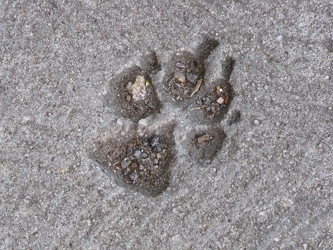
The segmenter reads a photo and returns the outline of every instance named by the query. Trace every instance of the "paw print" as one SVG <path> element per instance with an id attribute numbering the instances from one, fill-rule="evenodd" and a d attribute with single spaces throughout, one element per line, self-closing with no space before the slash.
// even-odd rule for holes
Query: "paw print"
<path id="1" fill-rule="evenodd" d="M 221 77 L 213 82 L 206 82 L 205 78 L 206 70 L 206 60 L 211 53 L 219 45 L 217 40 L 206 38 L 193 52 L 187 51 L 175 52 L 161 69 L 154 51 L 143 56 L 139 64 L 125 70 L 113 79 L 110 88 L 110 92 L 107 99 L 107 103 L 115 107 L 119 116 L 127 118 L 133 122 L 132 128 L 126 135 L 114 138 L 110 138 L 106 141 L 100 142 L 92 154 L 93 159 L 99 163 L 104 172 L 114 179 L 119 185 L 128 187 L 149 196 L 156 196 L 162 193 L 169 185 L 171 174 L 170 168 L 176 158 L 178 153 L 175 146 L 174 131 L 180 128 L 179 124 L 185 119 L 187 119 L 188 128 L 184 131 L 181 142 L 192 160 L 202 162 L 211 161 L 219 151 L 226 136 L 220 125 L 221 120 L 228 111 L 229 105 L 233 98 L 233 91 L 229 81 L 233 68 L 234 60 L 228 56 L 223 62 L 223 73 Z M 150 118 L 150 124 L 140 133 L 137 128 L 139 121 L 145 118 Z M 177 115 L 172 115 L 170 109 L 162 111 L 167 103 L 174 105 Z M 162 80 L 155 82 L 151 79 L 156 79 L 155 74 L 163 68 L 163 75 Z M 238 121 L 241 115 L 237 112 L 231 115 L 233 122 Z M 163 111 L 165 115 L 158 115 Z"/>

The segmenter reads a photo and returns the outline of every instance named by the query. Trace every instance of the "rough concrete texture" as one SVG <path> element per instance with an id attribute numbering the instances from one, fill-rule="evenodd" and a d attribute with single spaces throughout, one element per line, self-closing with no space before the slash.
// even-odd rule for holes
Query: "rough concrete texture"
<path id="1" fill-rule="evenodd" d="M 12 1 L 0 0 L 0 112 L 0 249 L 333 249 L 333 63 L 333 5 L 331 0 L 204 1 L 197 0 L 167 1 L 100 1 L 94 0 L 72 1 L 49 0 L 41 1 Z M 119 117 L 114 108 L 105 104 L 105 97 L 110 91 L 110 81 L 127 66 L 137 63 L 147 50 L 155 50 L 162 67 L 155 78 L 156 86 L 163 77 L 163 68 L 171 54 L 180 49 L 189 50 L 199 44 L 204 34 L 217 39 L 220 44 L 207 60 L 207 81 L 220 77 L 222 57 L 231 56 L 236 60 L 230 81 L 235 93 L 228 115 L 220 123 L 227 137 L 212 163 L 199 163 L 190 159 L 186 146 L 178 142 L 196 125 L 184 111 L 165 99 L 161 88 L 156 88 L 163 106 L 161 113 L 138 122 L 143 126 L 164 119 L 176 120 L 175 135 L 177 158 L 172 167 L 170 185 L 165 192 L 156 197 L 149 197 L 118 185 L 101 171 L 100 167 L 89 155 L 96 142 L 111 135 L 126 136 L 126 129 L 132 126 L 130 121 Z M 241 113 L 239 122 L 232 124 L 228 121 L 230 114 L 237 110 Z"/>

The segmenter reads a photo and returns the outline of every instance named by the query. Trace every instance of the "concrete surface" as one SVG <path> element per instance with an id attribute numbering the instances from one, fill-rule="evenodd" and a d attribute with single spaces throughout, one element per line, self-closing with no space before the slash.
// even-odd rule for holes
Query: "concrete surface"
<path id="1" fill-rule="evenodd" d="M 333 5 L 331 0 L 204 1 L 195 0 L 169 1 L 99 1 L 95 0 L 73 1 L 10 1 L 0 0 L 0 96 L 1 100 L 0 139 L 0 249 L 333 249 L 333 32 Z M 229 126 L 225 119 L 221 123 L 227 136 L 217 158 L 210 164 L 195 164 L 182 149 L 182 145 L 178 145 L 178 158 L 172 168 L 171 186 L 161 195 L 153 199 L 116 185 L 88 155 L 93 144 L 111 133 L 125 131 L 128 122 L 119 118 L 112 107 L 106 106 L 102 99 L 108 92 L 111 79 L 126 66 L 138 61 L 148 48 L 155 50 L 162 64 L 166 64 L 168 56 L 178 49 L 188 49 L 196 45 L 205 33 L 219 40 L 220 45 L 208 60 L 208 78 L 214 79 L 220 75 L 221 58 L 230 54 L 236 61 L 231 80 L 236 95 L 229 110 L 240 110 L 241 121 Z M 175 133 L 176 138 L 189 129 L 188 119 L 184 119 Z M 180 111 L 166 103 L 160 117 Z"/>

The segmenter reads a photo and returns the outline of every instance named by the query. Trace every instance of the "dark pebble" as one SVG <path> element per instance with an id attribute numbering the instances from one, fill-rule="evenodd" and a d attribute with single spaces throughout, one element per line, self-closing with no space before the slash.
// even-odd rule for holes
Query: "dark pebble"
<path id="1" fill-rule="evenodd" d="M 122 169 L 126 169 L 130 164 L 132 162 L 128 159 L 126 159 L 122 161 L 121 164 Z"/>
<path id="2" fill-rule="evenodd" d="M 162 151 L 161 147 L 157 146 L 158 147 L 153 147 L 152 151 L 155 152 L 160 153 L 158 152 L 162 152 Z"/>
<path id="3" fill-rule="evenodd" d="M 129 176 L 132 181 L 136 181 L 138 178 L 138 176 L 136 172 L 132 172 Z"/>
<path id="4" fill-rule="evenodd" d="M 141 154 L 142 159 L 146 159 L 148 156 L 148 154 L 144 153 Z"/>
<path id="5" fill-rule="evenodd" d="M 128 168 L 127 167 L 124 171 L 124 175 L 128 175 L 130 173 L 130 169 Z"/>
<path id="6" fill-rule="evenodd" d="M 147 147 L 148 145 L 149 147 L 149 144 L 147 140 L 143 140 L 142 143 L 143 145 Z"/>
<path id="7" fill-rule="evenodd" d="M 210 99 L 208 97 L 204 97 L 203 99 L 202 97 L 202 103 L 205 105 L 209 105 L 210 103 Z"/>
<path id="8" fill-rule="evenodd" d="M 146 167 L 150 165 L 150 161 L 147 157 L 146 159 L 142 159 L 142 164 Z"/>
<path id="9" fill-rule="evenodd" d="M 158 137 L 153 137 L 150 142 L 151 147 L 154 147 L 152 148 L 159 146 L 160 142 L 160 138 Z"/>

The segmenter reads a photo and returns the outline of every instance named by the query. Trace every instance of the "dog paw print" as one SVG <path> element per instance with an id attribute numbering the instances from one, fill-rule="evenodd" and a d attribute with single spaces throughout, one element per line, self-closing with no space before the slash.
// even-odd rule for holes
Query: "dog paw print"
<path id="1" fill-rule="evenodd" d="M 112 80 L 107 100 L 108 104 L 115 107 L 120 117 L 128 118 L 133 124 L 124 136 L 117 135 L 99 143 L 92 156 L 100 165 L 105 173 L 114 179 L 118 184 L 138 191 L 146 195 L 155 196 L 161 194 L 169 185 L 171 174 L 171 167 L 177 157 L 174 134 L 175 129 L 180 130 L 183 139 L 181 143 L 186 149 L 190 158 L 195 161 L 202 162 L 211 161 L 220 150 L 226 136 L 220 125 L 221 120 L 228 111 L 229 105 L 233 98 L 233 91 L 229 81 L 233 68 L 234 60 L 228 56 L 223 62 L 223 73 L 220 79 L 211 82 L 205 81 L 206 71 L 206 60 L 218 45 L 217 40 L 206 38 L 193 52 L 187 51 L 182 51 L 174 53 L 163 67 L 164 76 L 160 82 L 153 82 L 154 76 L 161 68 L 154 51 L 142 57 L 140 63 L 125 70 Z M 164 111 L 164 115 L 158 115 L 164 108 L 165 104 L 171 102 L 175 107 L 176 115 L 171 114 L 173 110 Z M 143 132 L 138 130 L 138 123 L 145 118 L 150 118 L 150 124 L 146 126 Z M 186 119 L 187 126 L 186 130 L 180 125 Z M 234 123 L 241 116 L 235 113 Z"/>

